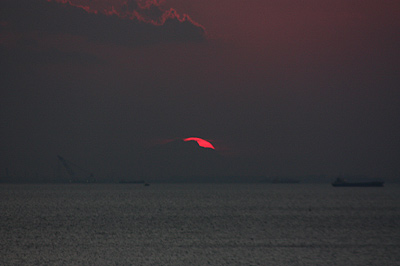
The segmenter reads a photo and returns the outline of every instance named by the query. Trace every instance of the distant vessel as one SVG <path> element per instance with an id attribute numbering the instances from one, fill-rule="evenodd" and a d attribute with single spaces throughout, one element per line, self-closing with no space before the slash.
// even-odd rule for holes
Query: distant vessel
<path id="1" fill-rule="evenodd" d="M 146 180 L 120 180 L 119 183 L 122 184 L 143 184 L 145 186 L 150 186 L 150 184 L 146 182 L 144 181 Z"/>
<path id="2" fill-rule="evenodd" d="M 379 181 L 361 182 L 347 182 L 345 179 L 341 178 L 337 178 L 332 184 L 332 186 L 337 187 L 382 187 L 384 183 L 383 181 Z"/>
<path id="3" fill-rule="evenodd" d="M 145 181 L 143 180 L 125 180 L 123 179 L 118 182 L 121 184 L 145 184 Z"/>

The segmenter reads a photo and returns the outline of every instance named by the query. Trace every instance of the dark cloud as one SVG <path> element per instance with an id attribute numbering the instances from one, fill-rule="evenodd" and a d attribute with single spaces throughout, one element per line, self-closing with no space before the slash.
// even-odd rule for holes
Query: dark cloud
<path id="1" fill-rule="evenodd" d="M 101 12 L 94 8 L 84 5 L 80 5 L 74 1 L 61 1 L 57 2 L 37 1 L 3 1 L 1 4 L 1 15 L 2 19 L 1 28 L 2 32 L 38 32 L 42 34 L 65 34 L 83 36 L 89 40 L 104 43 L 115 43 L 123 45 L 140 45 L 176 41 L 202 41 L 205 37 L 205 31 L 203 27 L 192 21 L 188 15 L 179 16 L 173 9 L 162 11 L 159 6 L 149 3 L 143 6 L 131 1 L 126 2 L 117 9 L 113 6 L 109 9 L 102 9 Z"/>

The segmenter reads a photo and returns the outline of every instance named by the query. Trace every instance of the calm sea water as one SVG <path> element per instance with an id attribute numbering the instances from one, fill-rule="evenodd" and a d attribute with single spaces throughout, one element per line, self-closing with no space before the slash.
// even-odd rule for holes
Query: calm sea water
<path id="1" fill-rule="evenodd" d="M 294 184 L 210 185 L 188 185 L 154 184 L 149 187 L 138 185 L 0 185 L 0 265 L 400 265 L 400 186 L 388 185 L 382 188 L 334 188 L 329 185 Z"/>

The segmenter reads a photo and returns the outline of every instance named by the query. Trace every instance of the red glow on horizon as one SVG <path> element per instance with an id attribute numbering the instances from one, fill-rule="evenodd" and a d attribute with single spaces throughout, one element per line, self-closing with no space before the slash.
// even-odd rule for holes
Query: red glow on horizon
<path id="1" fill-rule="evenodd" d="M 191 137 L 183 139 L 186 143 L 186 141 L 196 141 L 200 147 L 206 148 L 210 148 L 215 150 L 214 146 L 209 142 L 203 139 L 196 137 Z"/>

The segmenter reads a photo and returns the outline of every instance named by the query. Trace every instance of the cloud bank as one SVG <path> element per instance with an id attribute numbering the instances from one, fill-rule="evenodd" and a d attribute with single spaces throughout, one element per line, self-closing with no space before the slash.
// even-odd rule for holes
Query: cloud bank
<path id="1" fill-rule="evenodd" d="M 91 41 L 132 46 L 176 41 L 183 42 L 199 42 L 205 40 L 206 34 L 204 27 L 194 21 L 186 14 L 180 15 L 173 9 L 163 10 L 159 1 L 102 1 L 46 0 L 28 0 L 14 1 L 6 0 L 1 3 L 1 15 L 2 19 L 0 25 L 2 32 L 35 32 L 51 34 L 66 34 L 82 36 Z"/>

